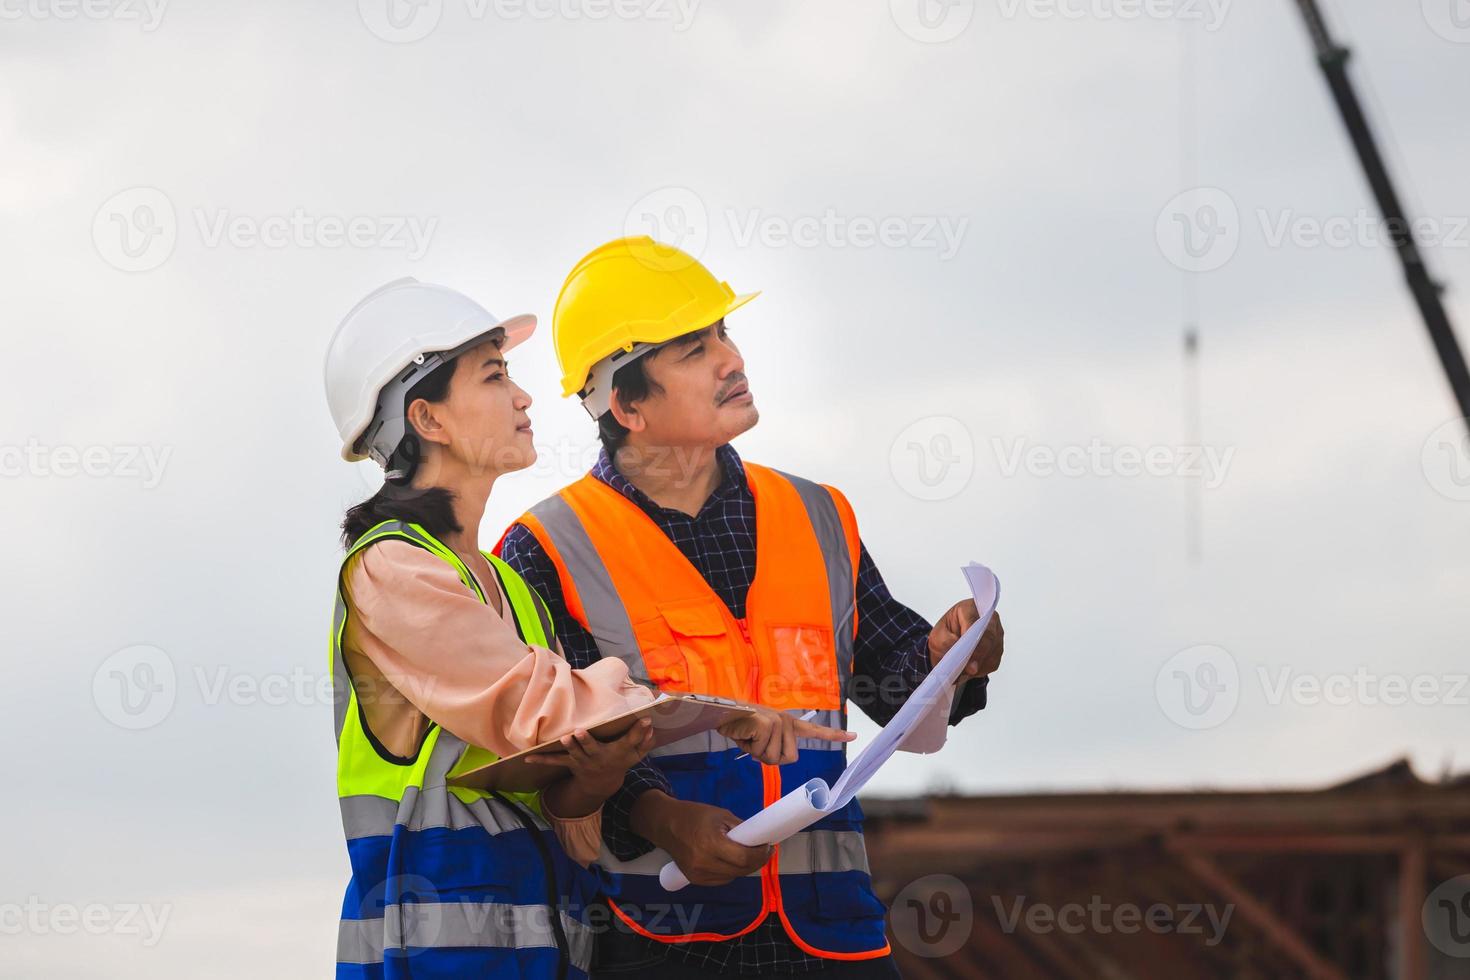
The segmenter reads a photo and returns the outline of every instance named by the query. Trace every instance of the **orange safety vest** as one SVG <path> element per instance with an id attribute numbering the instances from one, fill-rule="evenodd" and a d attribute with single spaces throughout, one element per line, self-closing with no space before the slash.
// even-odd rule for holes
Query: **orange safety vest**
<path id="1" fill-rule="evenodd" d="M 738 620 L 682 552 L 635 503 L 590 474 L 528 511 L 517 521 L 532 532 L 557 569 L 568 614 L 593 635 L 602 656 L 623 659 L 631 675 L 667 691 L 723 696 L 802 714 L 814 709 L 816 722 L 844 728 L 857 624 L 855 589 L 861 544 L 851 507 L 837 490 L 746 462 L 744 470 L 756 503 L 756 567 L 743 618 Z M 670 857 L 659 849 L 632 861 L 619 861 L 605 849 L 599 863 L 608 874 L 610 907 L 634 931 L 664 942 L 723 941 L 751 931 L 769 914 L 776 913 L 795 944 L 815 956 L 859 960 L 888 954 L 883 906 L 873 893 L 862 836 L 862 812 L 857 800 L 781 844 L 761 872 L 716 888 L 691 885 L 672 895 L 658 884 L 658 871 Z M 744 819 L 815 777 L 834 782 L 846 766 L 846 744 L 801 738 L 799 761 L 779 768 L 758 763 L 714 731 L 657 748 L 648 759 L 668 777 L 677 798 L 722 806 Z"/>

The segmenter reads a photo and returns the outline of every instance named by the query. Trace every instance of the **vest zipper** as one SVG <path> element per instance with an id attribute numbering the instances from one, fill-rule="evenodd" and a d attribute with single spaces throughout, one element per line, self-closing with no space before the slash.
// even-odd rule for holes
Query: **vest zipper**
<path id="1" fill-rule="evenodd" d="M 496 792 L 493 796 L 511 809 L 517 820 L 530 834 L 544 867 L 551 924 L 559 954 L 557 976 L 559 980 L 567 980 L 570 963 L 570 950 L 569 941 L 561 921 L 561 910 L 557 879 L 553 862 L 547 846 L 535 824 L 534 819 L 527 819 L 529 815 L 524 812 L 519 805 Z"/>

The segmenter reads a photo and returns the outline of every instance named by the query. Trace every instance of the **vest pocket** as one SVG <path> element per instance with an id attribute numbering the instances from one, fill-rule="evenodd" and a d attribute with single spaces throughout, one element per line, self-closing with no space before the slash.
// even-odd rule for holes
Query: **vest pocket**
<path id="1" fill-rule="evenodd" d="M 750 665 L 743 643 L 732 642 L 730 619 L 717 599 L 700 599 L 691 601 L 659 603 L 659 617 L 634 625 L 649 678 L 666 690 L 713 695 L 740 699 L 748 696 Z"/>
<path id="2" fill-rule="evenodd" d="M 831 710 L 840 708 L 840 685 L 832 631 L 828 627 L 809 624 L 773 624 L 767 628 L 774 661 L 765 672 L 761 695 L 763 703 L 780 708 L 814 708 Z"/>

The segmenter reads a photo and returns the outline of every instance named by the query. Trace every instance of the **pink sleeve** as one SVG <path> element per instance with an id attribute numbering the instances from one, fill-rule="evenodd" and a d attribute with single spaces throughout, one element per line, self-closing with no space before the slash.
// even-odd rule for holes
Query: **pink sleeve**
<path id="1" fill-rule="evenodd" d="M 623 661 L 609 658 L 577 671 L 553 650 L 523 643 L 512 625 L 468 591 L 449 564 L 410 543 L 390 540 L 375 545 L 354 558 L 345 575 L 349 600 L 362 635 L 363 653 L 382 671 L 387 681 L 430 719 L 466 742 L 506 755 L 649 702 L 652 692 L 630 681 Z"/>
<path id="2" fill-rule="evenodd" d="M 602 840 L 602 811 L 600 807 L 588 815 L 578 818 L 562 818 L 556 815 L 543 796 L 542 811 L 563 848 L 572 859 L 584 867 L 597 860 L 600 853 Z"/>

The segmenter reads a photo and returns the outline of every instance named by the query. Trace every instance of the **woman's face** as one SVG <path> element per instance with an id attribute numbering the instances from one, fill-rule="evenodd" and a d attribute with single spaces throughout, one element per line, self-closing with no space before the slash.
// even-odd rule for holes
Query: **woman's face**
<path id="1" fill-rule="evenodd" d="M 424 403 L 433 421 L 421 426 L 416 405 L 410 406 L 410 416 L 417 428 L 461 469 L 473 476 L 497 475 L 527 468 L 537 459 L 528 411 L 533 399 L 511 379 L 498 340 L 490 340 L 458 356 L 445 400 L 436 404 Z"/>

